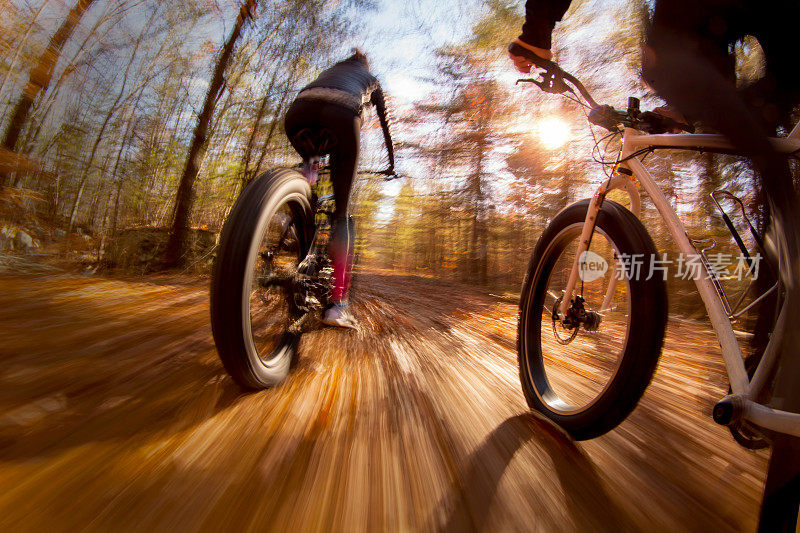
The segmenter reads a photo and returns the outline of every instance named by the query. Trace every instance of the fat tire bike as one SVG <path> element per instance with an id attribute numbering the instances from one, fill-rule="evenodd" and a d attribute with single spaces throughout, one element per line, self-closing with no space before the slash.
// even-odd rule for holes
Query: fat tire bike
<path id="1" fill-rule="evenodd" d="M 280 168 L 266 172 L 255 179 L 241 192 L 224 223 L 213 268 L 210 291 L 210 305 L 212 332 L 219 356 L 226 370 L 238 384 L 247 389 L 261 389 L 273 386 L 285 379 L 297 359 L 298 345 L 304 329 L 330 304 L 332 266 L 326 251 L 332 226 L 333 200 L 329 180 L 323 179 L 312 189 L 306 176 L 296 169 Z M 328 184 L 326 194 L 318 195 Z"/>
<path id="2" fill-rule="evenodd" d="M 333 265 L 327 253 L 332 231 L 335 201 L 328 172 L 317 172 L 319 156 L 304 162 L 302 174 L 298 169 L 281 168 L 268 171 L 255 179 L 241 192 L 224 223 L 213 268 L 210 291 L 210 308 L 212 332 L 219 356 L 226 370 L 240 386 L 249 389 L 261 389 L 273 386 L 285 379 L 298 357 L 298 347 L 302 334 L 318 323 L 319 316 L 331 303 Z M 355 221 L 349 216 L 349 254 L 354 257 Z M 386 171 L 359 171 L 359 174 L 388 175 Z"/>
<path id="3" fill-rule="evenodd" d="M 763 240 L 747 218 L 742 202 L 726 190 L 713 191 L 712 197 L 723 212 L 723 220 L 747 262 L 750 285 L 736 302 L 730 301 L 706 253 L 710 247 L 700 239 L 693 239 L 644 164 L 644 156 L 659 149 L 737 153 L 723 135 L 693 133 L 692 127 L 651 111 L 641 111 L 638 98 L 629 98 L 626 110 L 598 104 L 579 80 L 556 65 L 513 43 L 508 50 L 517 56 L 524 56 L 543 71 L 540 78 L 518 80 L 533 83 L 546 92 L 563 95 L 587 108 L 588 121 L 611 132 L 602 140 L 621 136 L 623 145 L 613 160 L 599 160 L 613 169 L 591 197 L 568 206 L 555 216 L 536 244 L 523 285 L 519 309 L 517 347 L 522 390 L 529 406 L 565 429 L 577 440 L 590 439 L 612 430 L 633 411 L 653 376 L 662 347 L 667 319 L 667 292 L 655 246 L 639 217 L 641 206 L 639 187 L 645 190 L 683 256 L 697 258 L 697 274 L 693 278 L 717 336 L 730 384 L 729 394 L 717 403 L 712 413 L 715 421 L 728 427 L 736 440 L 747 448 L 766 448 L 772 435 L 781 434 L 800 438 L 800 414 L 768 406 L 779 367 L 781 342 L 791 309 L 784 304 L 786 292 L 778 276 L 778 265 L 786 264 L 779 244 L 784 237 L 775 227 Z M 746 361 L 733 328 L 733 322 L 757 305 L 771 308 L 768 344 L 755 360 Z M 739 206 L 759 254 L 751 254 L 720 202 L 726 198 Z M 786 137 L 770 139 L 776 150 L 790 157 L 800 153 L 800 127 L 796 126 Z M 760 271 L 768 281 L 757 293 L 752 270 L 757 259 L 763 259 Z M 613 190 L 620 190 L 629 198 L 629 209 L 605 197 Z"/>

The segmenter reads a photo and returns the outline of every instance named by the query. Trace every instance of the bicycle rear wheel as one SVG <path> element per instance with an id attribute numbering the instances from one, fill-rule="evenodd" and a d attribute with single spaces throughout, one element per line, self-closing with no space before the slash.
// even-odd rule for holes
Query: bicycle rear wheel
<path id="1" fill-rule="evenodd" d="M 297 304 L 298 287 L 302 279 L 296 268 L 308 252 L 310 233 L 312 226 L 311 192 L 306 180 L 296 171 L 281 169 L 264 174 L 255 180 L 241 193 L 224 225 L 211 280 L 211 317 L 212 331 L 220 358 L 229 374 L 244 388 L 258 389 L 273 386 L 285 378 L 296 355 L 299 328 L 293 327 L 303 315 L 303 310 Z"/>
<path id="2" fill-rule="evenodd" d="M 567 316 L 559 314 L 560 301 L 577 253 L 578 243 L 590 201 L 584 200 L 566 208 L 557 215 L 542 235 L 535 249 L 523 287 L 520 305 L 518 332 L 518 355 L 522 388 L 529 406 L 545 415 L 580 440 L 596 437 L 614 428 L 633 410 L 652 377 L 662 345 L 667 315 L 666 287 L 660 271 L 651 276 L 650 266 L 656 251 L 651 239 L 637 218 L 619 204 L 606 199 L 599 214 L 589 250 L 592 270 L 586 269 L 575 290 L 584 302 L 573 301 Z"/>

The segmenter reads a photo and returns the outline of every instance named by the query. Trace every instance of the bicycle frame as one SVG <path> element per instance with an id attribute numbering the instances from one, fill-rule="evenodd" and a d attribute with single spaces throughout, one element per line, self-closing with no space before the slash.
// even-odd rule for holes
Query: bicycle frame
<path id="1" fill-rule="evenodd" d="M 580 258 L 589 247 L 597 216 L 607 193 L 615 189 L 623 190 L 631 198 L 631 211 L 639 217 L 641 200 L 634 182 L 638 181 L 651 198 L 681 253 L 689 255 L 698 253 L 683 224 L 648 170 L 640 159 L 631 155 L 642 149 L 674 149 L 723 152 L 736 151 L 723 135 L 703 134 L 647 134 L 633 128 L 624 128 L 620 167 L 630 172 L 630 176 L 621 173 L 604 182 L 596 191 L 592 198 L 579 242 L 578 249 L 559 310 L 562 317 L 566 313 L 579 278 Z M 789 310 L 782 306 L 770 341 L 752 379 L 748 377 L 740 347 L 724 304 L 706 264 L 701 262 L 701 273 L 694 280 L 705 306 L 718 339 L 732 391 L 730 398 L 741 418 L 763 428 L 800 437 L 800 414 L 773 409 L 754 401 L 765 385 L 779 358 L 777 343 L 782 336 Z M 778 152 L 788 154 L 800 150 L 800 124 L 785 138 L 772 138 L 771 142 Z M 617 276 L 613 274 L 601 310 L 607 307 L 615 288 Z"/>

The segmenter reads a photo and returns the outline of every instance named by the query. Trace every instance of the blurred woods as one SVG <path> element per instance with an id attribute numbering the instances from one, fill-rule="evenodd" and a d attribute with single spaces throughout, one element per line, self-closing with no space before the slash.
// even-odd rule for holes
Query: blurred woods
<path id="1" fill-rule="evenodd" d="M 348 44 L 379 6 L 367 0 L 279 0 L 274 2 L 191 0 L 176 3 L 147 0 L 42 0 L 3 3 L 0 78 L 2 142 L 0 162 L 5 219 L 30 231 L 33 245 L 60 240 L 70 254 L 83 245 L 100 264 L 144 270 L 167 265 L 206 267 L 213 253 L 215 236 L 240 190 L 264 169 L 298 162 L 282 131 L 282 114 L 300 87 L 349 50 Z M 539 234 L 560 208 L 589 195 L 604 177 L 604 168 L 592 159 L 592 149 L 605 132 L 591 131 L 579 106 L 520 83 L 504 50 L 522 26 L 522 1 L 486 0 L 465 38 L 440 46 L 418 83 L 431 89 L 423 101 L 393 109 L 400 170 L 409 175 L 392 193 L 378 179 L 364 178 L 357 182 L 352 205 L 359 223 L 358 247 L 361 264 L 517 291 Z M 576 0 L 554 35 L 554 59 L 581 78 L 599 101 L 623 108 L 628 95 L 640 96 L 646 109 L 660 103 L 639 79 L 640 51 L 649 1 Z M 656 154 L 647 159 L 695 239 L 715 237 L 719 249 L 736 252 L 708 193 L 726 187 L 753 206 L 756 190 L 748 165 L 731 157 L 707 154 L 693 160 L 680 155 L 667 161 Z M 759 47 L 747 40 L 737 50 L 742 77 L 756 77 L 760 67 Z M 660 250 L 674 257 L 677 253 L 646 198 L 644 217 Z M 365 142 L 362 166 L 378 168 L 382 147 Z M 421 17 L 437 9 L 434 3 L 416 2 Z M 612 160 L 618 141 L 598 144 Z M 671 280 L 673 291 L 691 293 L 691 287 Z M 123 255 L 132 240 L 139 244 L 135 256 Z M 697 301 L 686 300 L 687 312 L 697 309 Z"/>
<path id="2" fill-rule="evenodd" d="M 0 48 L 0 95 L 3 139 L 0 168 L 6 207 L 13 206 L 12 221 L 29 229 L 34 241 L 44 241 L 76 231 L 97 246 L 96 254 L 113 260 L 112 245 L 125 233 L 150 227 L 155 235 L 149 261 L 163 253 L 167 232 L 176 235 L 180 245 L 166 257 L 172 265 L 187 262 L 185 243 L 218 229 L 238 192 L 263 169 L 292 157 L 280 126 L 283 111 L 301 84 L 332 59 L 342 41 L 355 28 L 352 14 L 370 6 L 361 1 L 281 0 L 260 5 L 255 0 L 223 1 L 78 0 L 72 5 L 56 0 L 36 2 L 4 2 Z"/>
<path id="3" fill-rule="evenodd" d="M 430 77 L 440 89 L 403 118 L 403 127 L 417 131 L 411 147 L 420 176 L 402 187 L 389 221 L 371 234 L 370 256 L 380 258 L 385 265 L 435 277 L 484 284 L 501 291 L 518 292 L 537 238 L 553 216 L 570 203 L 590 196 L 606 175 L 592 154 L 612 162 L 620 147 L 619 139 L 599 143 L 600 152 L 592 150 L 606 130 L 591 131 L 584 111 L 577 104 L 514 81 L 523 76 L 512 71 L 505 49 L 518 34 L 522 21 L 521 2 L 486 0 L 484 15 L 476 22 L 468 39 L 437 50 L 437 69 Z M 663 104 L 640 79 L 640 52 L 650 8 L 648 1 L 621 2 L 576 0 L 553 35 L 554 60 L 581 79 L 599 101 L 624 109 L 628 95 L 640 97 L 645 110 Z M 668 158 L 656 153 L 648 156 L 648 164 L 695 240 L 713 238 L 717 243 L 712 253 L 739 254 L 709 193 L 725 188 L 743 199 L 754 222 L 760 218 L 754 175 L 748 164 L 737 158 L 716 154 L 691 155 L 673 151 Z M 660 251 L 674 261 L 680 253 L 643 190 L 643 218 Z M 672 310 L 687 314 L 705 313 L 692 281 L 669 278 Z M 762 62 L 757 42 L 748 40 L 737 48 L 738 68 L 743 82 L 756 76 Z M 744 236 L 748 234 L 732 203 L 725 206 Z M 744 287 L 737 279 L 724 283 L 737 294 Z M 614 192 L 611 198 L 627 206 L 627 197 Z"/>

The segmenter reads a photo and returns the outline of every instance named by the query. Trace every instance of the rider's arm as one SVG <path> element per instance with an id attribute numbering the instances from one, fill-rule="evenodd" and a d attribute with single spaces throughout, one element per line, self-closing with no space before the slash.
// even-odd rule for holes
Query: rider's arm
<path id="1" fill-rule="evenodd" d="M 523 43 L 538 48 L 548 50 L 551 48 L 551 36 L 556 22 L 560 21 L 566 11 L 569 7 L 571 0 L 527 0 L 525 7 L 526 18 L 522 28 L 522 33 L 518 39 Z"/>
<path id="2" fill-rule="evenodd" d="M 522 34 L 514 41 L 521 46 L 548 60 L 552 58 L 551 49 L 551 36 L 556 22 L 561 20 L 564 14 L 569 7 L 571 0 L 527 0 L 525 8 L 526 14 L 526 19 L 522 29 Z M 523 57 L 510 54 L 516 68 L 520 71 L 526 73 L 530 72 L 531 63 Z"/>
<path id="3" fill-rule="evenodd" d="M 393 170 L 395 162 L 393 144 L 389 128 L 389 120 L 384 95 L 379 83 L 372 93 L 370 99 L 371 102 L 375 107 L 383 133 L 384 139 L 388 154 L 389 160 L 389 169 Z"/>

